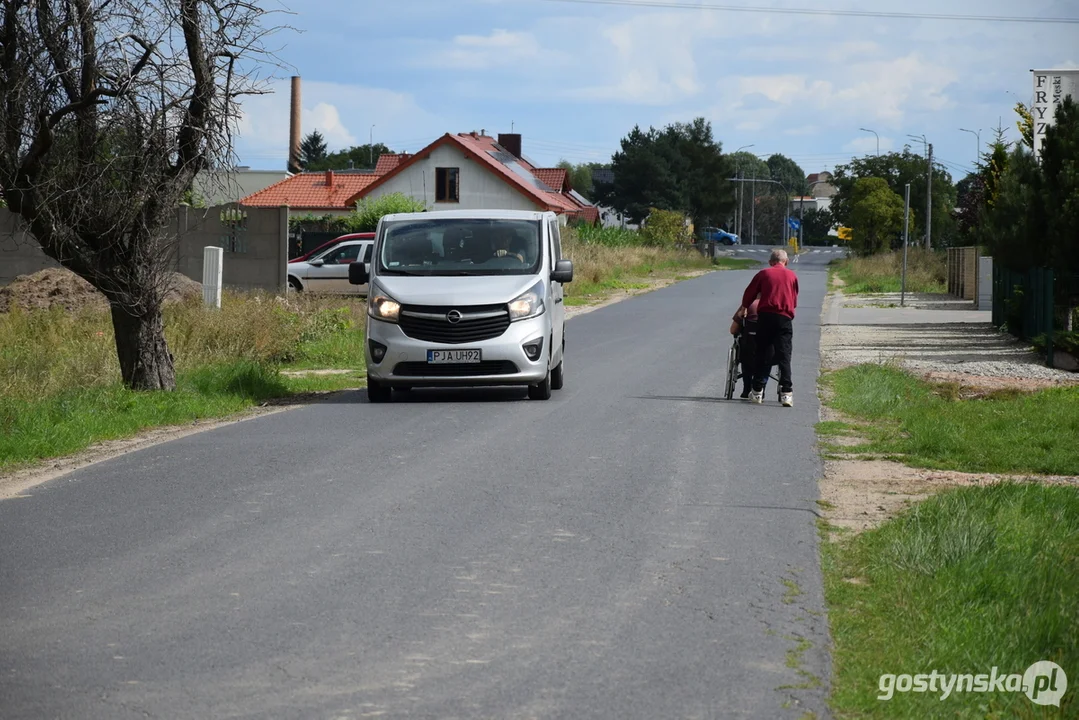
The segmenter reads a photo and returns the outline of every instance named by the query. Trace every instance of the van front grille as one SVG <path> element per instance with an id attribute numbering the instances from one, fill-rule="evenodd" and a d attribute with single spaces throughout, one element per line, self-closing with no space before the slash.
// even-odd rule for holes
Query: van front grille
<path id="1" fill-rule="evenodd" d="M 450 344 L 463 344 L 496 338 L 502 335 L 510 325 L 508 310 L 505 305 L 489 305 L 460 307 L 444 306 L 402 306 L 398 322 L 403 333 L 411 338 L 432 342 Z M 457 322 L 450 322 L 451 312 L 454 318 L 460 317 Z"/>

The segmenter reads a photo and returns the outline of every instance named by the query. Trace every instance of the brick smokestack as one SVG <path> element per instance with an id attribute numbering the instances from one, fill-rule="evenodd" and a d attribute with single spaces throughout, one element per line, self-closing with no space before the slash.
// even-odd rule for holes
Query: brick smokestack
<path id="1" fill-rule="evenodd" d="M 291 105 L 289 146 L 288 171 L 292 173 L 298 173 L 302 171 L 300 146 L 301 146 L 301 77 L 292 75 L 291 82 Z"/>
<path id="2" fill-rule="evenodd" d="M 515 133 L 506 134 L 501 132 L 496 139 L 499 145 L 519 159 L 521 158 L 522 150 L 522 138 L 521 134 Z"/>

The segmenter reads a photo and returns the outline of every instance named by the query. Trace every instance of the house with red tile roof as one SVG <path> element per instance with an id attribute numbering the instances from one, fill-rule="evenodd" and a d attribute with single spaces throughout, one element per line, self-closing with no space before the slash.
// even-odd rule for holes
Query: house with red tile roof
<path id="1" fill-rule="evenodd" d="M 446 134 L 413 155 L 402 158 L 393 168 L 357 192 L 350 200 L 353 204 L 361 199 L 399 193 L 418 199 L 431 209 L 508 209 L 552 211 L 559 215 L 563 223 L 580 221 L 597 222 L 600 213 L 587 199 L 572 190 L 566 170 L 556 168 L 537 168 L 522 155 L 520 134 L 500 134 L 497 139 L 482 132 Z"/>
<path id="2" fill-rule="evenodd" d="M 355 203 L 349 200 L 380 177 L 371 171 L 362 172 L 325 170 L 327 171 L 298 173 L 245 197 L 240 204 L 249 207 L 275 207 L 288 206 L 291 212 L 299 214 L 311 213 L 318 215 L 343 215 L 354 209 Z"/>
<path id="3" fill-rule="evenodd" d="M 571 187 L 568 172 L 559 168 L 537 168 L 521 153 L 521 135 L 501 133 L 496 139 L 481 132 L 445 134 L 415 154 L 383 154 L 372 171 L 331 171 L 297 174 L 245 198 L 241 204 L 256 207 L 278 207 L 286 204 L 294 213 L 347 214 L 361 199 L 399 193 L 418 199 L 431 209 L 511 209 L 553 211 L 566 223 L 584 221 L 594 224 L 600 220 L 600 210 Z"/>

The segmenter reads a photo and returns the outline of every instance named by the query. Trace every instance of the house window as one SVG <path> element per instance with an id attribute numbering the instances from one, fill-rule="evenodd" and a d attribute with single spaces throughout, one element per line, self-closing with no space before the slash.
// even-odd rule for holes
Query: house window
<path id="1" fill-rule="evenodd" d="M 441 168 L 436 168 L 436 202 L 459 202 L 459 168 Z"/>

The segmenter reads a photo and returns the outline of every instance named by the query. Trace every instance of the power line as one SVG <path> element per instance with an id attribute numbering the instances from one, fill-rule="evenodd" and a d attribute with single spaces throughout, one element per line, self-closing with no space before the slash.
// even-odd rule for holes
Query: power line
<path id="1" fill-rule="evenodd" d="M 1079 18 L 1060 18 L 1021 16 L 997 16 L 962 14 L 911 13 L 861 10 L 831 10 L 804 8 L 751 7 L 747 6 L 696 4 L 685 2 L 662 2 L 655 0 L 542 0 L 546 2 L 556 2 L 576 4 L 622 6 L 673 9 L 702 10 L 775 14 L 903 19 L 958 21 L 971 21 L 1050 24 L 1054 23 L 1079 24 Z"/>

